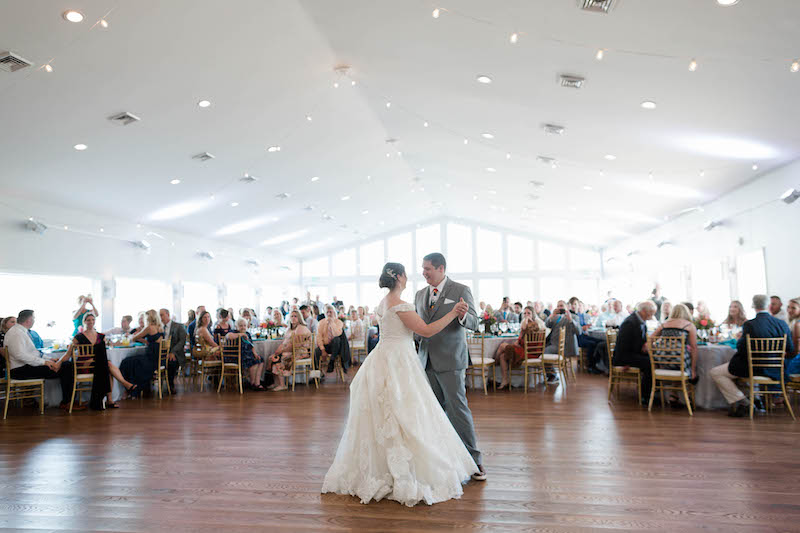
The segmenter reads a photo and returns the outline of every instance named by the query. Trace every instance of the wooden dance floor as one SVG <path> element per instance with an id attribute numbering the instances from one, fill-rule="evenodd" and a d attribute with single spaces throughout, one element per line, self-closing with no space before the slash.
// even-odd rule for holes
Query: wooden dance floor
<path id="1" fill-rule="evenodd" d="M 389 501 L 364 505 L 352 497 L 319 494 L 320 485 L 337 446 L 348 407 L 347 388 L 341 384 L 327 382 L 319 391 L 300 386 L 295 393 L 182 393 L 172 398 L 123 402 L 121 410 L 67 415 L 56 409 L 39 416 L 30 408 L 13 408 L 0 431 L 0 529 L 55 531 L 168 531 L 172 533 L 215 531 L 432 531 L 437 530 L 528 531 L 653 530 L 666 531 L 800 531 L 800 425 L 783 412 L 750 420 L 727 418 L 723 412 L 700 412 L 691 419 L 685 411 L 637 409 L 629 395 L 610 407 L 606 402 L 606 379 L 579 374 L 577 384 L 559 390 L 491 394 L 469 393 L 489 480 L 484 483 L 469 482 L 462 499 L 411 509 Z"/>

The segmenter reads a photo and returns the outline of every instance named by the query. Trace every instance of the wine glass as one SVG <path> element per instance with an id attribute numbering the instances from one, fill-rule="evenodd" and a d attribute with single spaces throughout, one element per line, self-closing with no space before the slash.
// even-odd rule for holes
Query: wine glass
<path id="1" fill-rule="evenodd" d="M 501 322 L 499 325 L 500 330 L 502 333 L 506 333 L 508 330 L 508 323 L 504 322 Z"/>

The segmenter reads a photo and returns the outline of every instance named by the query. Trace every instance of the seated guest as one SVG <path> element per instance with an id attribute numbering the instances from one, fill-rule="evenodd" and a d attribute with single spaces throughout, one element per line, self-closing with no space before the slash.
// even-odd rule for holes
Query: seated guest
<path id="1" fill-rule="evenodd" d="M 170 345 L 166 363 L 168 380 L 170 391 L 175 392 L 175 386 L 174 379 L 179 367 L 185 366 L 186 358 L 185 346 L 187 341 L 187 333 L 182 323 L 173 321 L 169 311 L 163 308 L 158 311 L 162 325 L 163 323 L 164 338 L 168 340 Z"/>
<path id="2" fill-rule="evenodd" d="M 650 392 L 652 387 L 651 376 L 651 365 L 647 345 L 647 331 L 646 322 L 654 317 L 657 306 L 650 300 L 646 300 L 638 305 L 635 312 L 627 317 L 622 323 L 619 330 L 612 360 L 613 366 L 625 366 L 639 368 L 641 373 L 642 391 L 642 403 L 649 402 Z"/>
<path id="3" fill-rule="evenodd" d="M 697 383 L 697 375 L 696 368 L 698 356 L 697 339 L 697 331 L 687 308 L 683 304 L 678 304 L 671 312 L 670 317 L 660 324 L 653 333 L 652 336 L 675 337 L 683 337 L 685 342 L 684 359 L 684 368 L 692 383 Z M 670 395 L 670 402 L 674 404 L 678 402 L 678 397 L 673 391 Z M 662 368 L 675 370 L 681 370 L 678 364 L 667 366 L 662 366 Z M 657 354 L 654 354 L 654 359 L 658 360 Z"/>
<path id="4" fill-rule="evenodd" d="M 3 318 L 0 324 L 0 347 L 3 347 L 4 338 L 6 334 L 16 323 L 16 317 L 12 316 Z"/>
<path id="5" fill-rule="evenodd" d="M 280 309 L 275 309 L 273 312 L 272 320 L 275 325 L 279 327 L 285 328 L 289 326 L 284 322 L 283 316 L 281 313 Z"/>
<path id="6" fill-rule="evenodd" d="M 44 347 L 44 343 L 42 339 L 38 333 L 34 330 L 30 328 L 29 334 L 34 345 L 37 350 L 41 351 Z M 83 315 L 86 316 L 88 315 Z"/>
<path id="7" fill-rule="evenodd" d="M 534 315 L 534 308 L 530 306 L 524 309 L 520 332 L 516 341 L 506 342 L 502 343 L 498 348 L 495 355 L 495 359 L 499 361 L 502 374 L 500 390 L 508 389 L 509 385 L 509 368 L 515 368 L 519 366 L 525 358 L 524 345 L 525 336 L 529 333 L 544 330 L 545 326 L 544 322 Z"/>
<path id="8" fill-rule="evenodd" d="M 694 306 L 691 302 L 685 301 L 687 302 L 680 302 L 685 306 L 686 306 L 692 316 L 694 317 L 694 314 L 695 310 Z"/>
<path id="9" fill-rule="evenodd" d="M 733 329 L 736 328 L 741 328 L 746 320 L 747 320 L 744 308 L 741 302 L 737 300 L 733 300 L 729 306 L 729 311 L 727 317 L 722 323 Z"/>
<path id="10" fill-rule="evenodd" d="M 187 326 L 187 334 L 190 342 L 193 347 L 196 343 L 196 328 L 199 318 L 206 310 L 205 306 L 201 306 L 203 305 L 197 307 L 195 315 L 196 318 Z"/>
<path id="11" fill-rule="evenodd" d="M 23 310 L 18 315 L 16 324 L 9 329 L 5 336 L 4 347 L 8 350 L 10 377 L 14 379 L 59 379 L 61 384 L 62 398 L 60 404 L 62 408 L 68 409 L 73 387 L 73 375 L 72 362 L 67 360 L 66 355 L 60 359 L 54 360 L 43 358 L 41 353 L 35 347 L 28 332 L 35 322 L 34 312 L 30 310 Z"/>
<path id="12" fill-rule="evenodd" d="M 228 314 L 229 326 L 230 324 L 232 329 L 236 319 L 233 308 L 228 308 L 227 310 Z"/>
<path id="13" fill-rule="evenodd" d="M 317 347 L 315 351 L 315 367 L 321 369 L 319 365 L 322 357 L 329 357 L 327 369 L 328 374 L 334 371 L 334 363 L 337 358 L 340 358 L 342 366 L 345 371 L 349 368 L 350 362 L 350 354 L 349 345 L 346 337 L 344 333 L 344 324 L 337 318 L 336 309 L 331 305 L 326 305 L 326 318 L 319 322 L 317 337 Z"/>
<path id="14" fill-rule="evenodd" d="M 546 326 L 552 330 L 547 340 L 547 345 L 545 349 L 545 353 L 552 354 L 558 353 L 560 329 L 565 329 L 565 334 L 564 357 L 567 358 L 575 357 L 578 353 L 578 345 L 577 336 L 581 329 L 578 317 L 572 314 L 569 310 L 565 301 L 559 300 L 555 309 L 545 322 Z M 550 383 L 557 383 L 559 378 L 555 375 L 549 375 L 548 379 Z"/>
<path id="15" fill-rule="evenodd" d="M 137 386 L 127 381 L 117 367 L 108 360 L 105 342 L 105 335 L 95 330 L 96 317 L 90 312 L 83 317 L 83 331 L 74 337 L 65 357 L 74 359 L 74 348 L 79 345 L 92 345 L 94 358 L 93 380 L 89 406 L 94 410 L 103 410 L 102 397 L 106 396 L 105 409 L 119 408 L 112 400 L 112 375 L 130 394 Z"/>
<path id="16" fill-rule="evenodd" d="M 600 321 L 601 327 L 621 327 L 622 323 L 629 315 L 624 312 L 623 307 L 623 303 L 619 300 L 614 300 L 611 308 L 605 317 L 601 316 Z"/>
<path id="17" fill-rule="evenodd" d="M 145 313 L 145 326 L 133 336 L 130 342 L 144 342 L 146 346 L 145 353 L 129 356 L 120 362 L 120 370 L 126 380 L 136 385 L 136 389 L 131 391 L 131 397 L 141 394 L 150 395 L 150 383 L 158 363 L 159 349 L 159 340 L 163 338 L 164 332 L 162 324 L 155 310 L 151 309 Z"/>
<path id="18" fill-rule="evenodd" d="M 310 358 L 312 346 L 312 337 L 311 332 L 305 324 L 302 315 L 296 311 L 290 312 L 290 325 L 285 334 L 283 341 L 270 358 L 271 370 L 272 374 L 276 377 L 277 383 L 274 387 L 269 387 L 275 391 L 281 391 L 287 389 L 285 378 L 291 375 L 293 352 L 293 338 L 297 335 L 298 341 L 303 348 L 303 354 L 308 354 L 307 356 L 298 358 L 302 360 Z"/>
<path id="19" fill-rule="evenodd" d="M 366 336 L 366 329 L 364 324 L 358 315 L 358 311 L 356 309 L 352 309 L 349 314 L 347 337 L 350 342 L 363 342 Z"/>
<path id="20" fill-rule="evenodd" d="M 318 322 L 324 319 L 325 318 L 325 314 L 321 312 L 322 307 L 316 304 L 312 306 L 312 307 L 314 315 L 316 318 Z"/>
<path id="21" fill-rule="evenodd" d="M 776 295 L 770 297 L 769 311 L 772 316 L 788 323 L 789 321 L 787 314 L 782 308 L 782 301 L 780 297 Z"/>
<path id="22" fill-rule="evenodd" d="M 130 334 L 131 330 L 130 326 L 133 320 L 131 315 L 126 315 L 122 317 L 120 327 L 116 327 L 111 329 L 107 331 L 104 335 L 126 335 Z"/>
<path id="23" fill-rule="evenodd" d="M 273 316 L 273 309 L 270 305 L 265 309 L 264 320 L 266 322 L 268 322 L 272 320 Z"/>
<path id="24" fill-rule="evenodd" d="M 207 311 L 202 311 L 197 320 L 197 327 L 195 331 L 196 337 L 196 341 L 200 346 L 201 351 L 207 354 L 213 354 L 219 351 L 219 346 L 210 332 L 211 316 Z"/>
<path id="25" fill-rule="evenodd" d="M 251 310 L 248 308 L 242 308 L 239 312 L 239 316 L 247 321 L 247 328 L 249 329 L 251 326 L 252 319 L 253 315 L 251 314 Z M 238 319 L 236 322 L 237 326 L 237 331 L 238 329 Z"/>
<path id="26" fill-rule="evenodd" d="M 98 312 L 93 303 L 92 296 L 90 295 L 80 295 L 78 299 L 79 307 L 73 314 L 73 322 L 74 326 L 73 337 L 79 333 L 79 329 L 82 325 L 83 319 L 86 313 L 90 310 L 97 316 Z"/>
<path id="27" fill-rule="evenodd" d="M 490 304 L 487 304 L 484 311 L 485 316 L 492 317 L 492 316 L 496 318 L 496 314 L 494 310 Z"/>
<path id="28" fill-rule="evenodd" d="M 696 309 L 697 317 L 699 319 L 710 319 L 710 311 L 704 301 L 698 301 Z"/>
<path id="29" fill-rule="evenodd" d="M 247 371 L 249 383 L 252 390 L 261 391 L 265 390 L 261 382 L 261 377 L 263 373 L 265 363 L 260 355 L 255 354 L 251 334 L 247 331 L 249 323 L 246 318 L 242 317 L 236 321 L 236 331 L 228 333 L 226 338 L 230 340 L 240 339 L 241 353 L 241 365 L 242 369 Z"/>
<path id="30" fill-rule="evenodd" d="M 788 315 L 793 346 L 794 346 L 793 359 L 786 361 L 785 373 L 787 380 L 790 380 L 792 375 L 796 375 L 800 374 L 800 297 L 789 300 L 787 307 L 787 315 Z"/>
<path id="31" fill-rule="evenodd" d="M 510 308 L 509 297 L 505 296 L 503 299 L 500 307 L 494 315 L 498 322 L 507 322 L 512 312 Z"/>
<path id="32" fill-rule="evenodd" d="M 306 326 L 312 333 L 316 334 L 318 325 L 317 319 L 312 315 L 311 308 L 307 305 L 300 305 L 300 311 L 304 322 Z"/>
<path id="33" fill-rule="evenodd" d="M 573 296 L 568 301 L 569 308 L 572 314 L 578 318 L 580 328 L 578 336 L 578 347 L 584 350 L 586 361 L 587 371 L 591 373 L 603 373 L 597 366 L 600 356 L 597 352 L 597 347 L 603 342 L 585 333 L 591 328 L 591 319 L 582 311 L 583 307 L 583 303 L 578 298 Z"/>
<path id="34" fill-rule="evenodd" d="M 368 330 L 372 326 L 372 322 L 368 311 L 368 307 L 360 306 L 357 309 L 359 321 L 360 319 L 362 323 Z"/>
<path id="35" fill-rule="evenodd" d="M 509 319 L 509 323 L 521 323 L 523 319 L 523 306 L 521 302 L 515 302 L 513 306 L 513 312 Z"/>
<path id="36" fill-rule="evenodd" d="M 756 312 L 755 318 L 745 322 L 742 328 L 742 334 L 737 343 L 737 350 L 730 362 L 714 367 L 711 371 L 711 375 L 719 389 L 729 404 L 729 416 L 742 417 L 749 411 L 749 401 L 738 387 L 734 381 L 736 377 L 749 377 L 747 336 L 754 338 L 771 338 L 787 336 L 786 354 L 794 354 L 794 346 L 787 322 L 773 316 L 767 309 L 768 305 L 768 299 L 766 295 L 761 294 L 753 296 L 753 307 Z M 778 369 L 759 369 L 761 373 L 774 379 L 781 379 L 778 374 L 770 371 Z"/>
<path id="37" fill-rule="evenodd" d="M 480 301 L 479 303 L 479 307 L 480 311 L 485 311 L 486 304 L 484 301 Z"/>
<path id="38" fill-rule="evenodd" d="M 534 309 L 534 315 L 543 321 L 546 320 L 549 313 L 545 313 L 544 303 L 540 301 L 536 301 L 533 305 Z"/>
<path id="39" fill-rule="evenodd" d="M 191 309 L 189 309 L 187 315 L 187 320 L 184 324 L 188 331 L 188 329 L 190 325 L 195 323 L 196 318 L 196 314 L 195 310 Z"/>
<path id="40" fill-rule="evenodd" d="M 130 334 L 135 336 L 137 334 L 142 330 L 145 328 L 145 314 L 144 312 L 140 312 L 139 314 L 138 312 L 138 327 L 135 328 L 131 330 Z"/>
<path id="41" fill-rule="evenodd" d="M 665 298 L 662 302 L 661 311 L 661 322 L 668 320 L 671 314 L 673 308 L 672 304 L 669 300 Z M 688 312 L 688 307 L 687 310 Z"/>
<path id="42" fill-rule="evenodd" d="M 218 320 L 214 328 L 213 334 L 216 339 L 218 339 L 218 342 L 233 330 L 229 321 L 230 316 L 228 310 L 224 309 L 220 309 L 218 313 Z"/>

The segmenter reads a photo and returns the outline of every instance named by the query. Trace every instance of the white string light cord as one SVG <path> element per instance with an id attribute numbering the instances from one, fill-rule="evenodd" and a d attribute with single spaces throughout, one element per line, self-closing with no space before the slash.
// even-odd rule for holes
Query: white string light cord
<path id="1" fill-rule="evenodd" d="M 699 55 L 692 57 L 642 50 L 637 50 L 625 48 L 607 48 L 599 46 L 593 46 L 585 42 L 562 39 L 545 34 L 545 30 L 538 30 L 534 32 L 527 32 L 517 28 L 508 28 L 500 25 L 491 20 L 474 16 L 460 10 L 430 3 L 424 0 L 421 2 L 430 8 L 431 17 L 440 21 L 454 17 L 485 28 L 490 28 L 492 32 L 505 36 L 510 45 L 515 45 L 526 42 L 546 42 L 584 49 L 598 60 L 603 60 L 608 53 L 675 61 L 679 61 L 687 67 L 692 72 L 697 71 L 701 64 L 735 62 L 737 70 L 741 69 L 742 55 L 735 58 L 708 56 Z M 784 64 L 792 74 L 800 72 L 800 58 L 778 57 L 749 57 L 753 62 Z M 547 28 L 547 24 L 542 24 L 543 28 Z"/>

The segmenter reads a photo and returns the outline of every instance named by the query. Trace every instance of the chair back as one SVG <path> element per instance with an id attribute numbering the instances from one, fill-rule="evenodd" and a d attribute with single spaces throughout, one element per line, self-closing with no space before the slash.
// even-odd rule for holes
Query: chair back
<path id="1" fill-rule="evenodd" d="M 292 352 L 294 360 L 306 359 L 312 357 L 313 341 L 313 334 L 292 334 Z"/>
<path id="2" fill-rule="evenodd" d="M 566 326 L 559 328 L 558 352 L 559 359 L 565 359 L 565 348 L 566 330 Z"/>
<path id="3" fill-rule="evenodd" d="M 748 355 L 749 376 L 759 375 L 765 373 L 757 371 L 764 369 L 778 369 L 781 377 L 779 381 L 783 382 L 784 368 L 784 361 L 787 336 L 772 338 L 753 338 L 749 334 L 746 336 Z"/>
<path id="4" fill-rule="evenodd" d="M 170 340 L 163 338 L 158 341 L 158 357 L 157 370 L 162 367 L 166 367 L 167 363 L 167 359 L 170 351 Z"/>
<path id="5" fill-rule="evenodd" d="M 524 354 L 525 360 L 532 359 L 536 359 L 542 357 L 545 349 L 545 345 L 546 331 L 542 330 L 532 331 L 525 334 L 523 341 Z"/>
<path id="6" fill-rule="evenodd" d="M 77 344 L 73 350 L 73 371 L 74 377 L 83 374 L 93 374 L 95 365 L 94 346 L 90 344 Z"/>
<path id="7" fill-rule="evenodd" d="M 618 331 L 615 329 L 608 328 L 605 333 L 608 362 L 608 367 L 610 371 L 613 367 L 612 361 L 616 344 Z"/>
<path id="8" fill-rule="evenodd" d="M 4 371 L 2 376 L 0 376 L 1 379 L 8 379 L 10 376 L 10 364 L 8 352 L 7 348 L 3 347 L 0 347 L 0 353 L 2 353 L 5 365 L 4 366 Z"/>
<path id="9" fill-rule="evenodd" d="M 653 374 L 657 369 L 680 370 L 681 374 L 685 374 L 685 336 L 653 336 L 648 338 L 648 350 Z"/>
<path id="10" fill-rule="evenodd" d="M 480 358 L 482 364 L 484 360 L 484 336 L 480 334 L 473 334 L 472 336 L 468 336 L 467 339 L 468 351 L 471 359 L 476 357 Z"/>
<path id="11" fill-rule="evenodd" d="M 219 343 L 220 349 L 220 355 L 223 363 L 230 363 L 241 364 L 241 338 L 238 336 L 233 339 L 223 338 L 221 343 Z"/>

